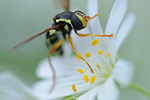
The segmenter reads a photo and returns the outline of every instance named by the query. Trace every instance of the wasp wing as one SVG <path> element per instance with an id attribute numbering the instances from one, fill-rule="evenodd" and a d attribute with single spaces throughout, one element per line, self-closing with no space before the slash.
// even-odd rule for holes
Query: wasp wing
<path id="1" fill-rule="evenodd" d="M 53 26 L 42 31 L 32 36 L 21 42 L 16 45 L 16 46 L 9 50 L 10 53 L 12 51 L 19 47 L 28 42 L 41 35 L 45 33 L 46 32 L 51 31 L 49 30 L 55 29 L 59 27 L 59 25 L 55 25 L 57 26 Z"/>
<path id="2" fill-rule="evenodd" d="M 67 11 L 71 10 L 70 9 L 69 0 L 55 0 L 56 5 L 59 7 L 61 6 L 62 7 Z"/>

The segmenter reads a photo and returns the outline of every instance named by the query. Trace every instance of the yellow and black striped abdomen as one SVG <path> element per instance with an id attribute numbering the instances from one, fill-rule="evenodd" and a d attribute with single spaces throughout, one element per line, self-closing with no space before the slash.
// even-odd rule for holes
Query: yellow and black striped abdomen
<path id="1" fill-rule="evenodd" d="M 57 35 L 55 30 L 50 30 L 52 31 L 47 32 L 46 37 L 46 44 L 49 50 L 51 50 L 55 47 L 54 46 L 59 40 L 58 33 Z M 63 55 L 63 50 L 61 45 L 53 54 L 56 55 Z"/>

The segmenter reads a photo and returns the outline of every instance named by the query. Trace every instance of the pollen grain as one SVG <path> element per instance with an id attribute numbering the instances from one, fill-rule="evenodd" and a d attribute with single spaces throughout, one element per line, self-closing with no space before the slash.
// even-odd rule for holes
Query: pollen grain
<path id="1" fill-rule="evenodd" d="M 103 54 L 102 50 L 99 50 L 98 52 L 98 56 L 99 55 Z"/>
<path id="2" fill-rule="evenodd" d="M 91 58 L 91 53 L 89 52 L 88 51 L 85 55 L 85 57 L 89 58 L 90 56 Z"/>
<path id="3" fill-rule="evenodd" d="M 85 74 L 84 73 L 83 69 L 78 69 L 78 70 L 81 74 Z"/>
<path id="4" fill-rule="evenodd" d="M 107 53 L 106 56 L 109 57 L 111 56 L 110 53 Z"/>
<path id="5" fill-rule="evenodd" d="M 92 84 L 95 82 L 96 78 L 96 77 L 97 76 L 93 75 L 90 81 L 91 85 Z"/>
<path id="6" fill-rule="evenodd" d="M 87 84 L 89 80 L 88 75 L 84 75 L 84 80 Z"/>
<path id="7" fill-rule="evenodd" d="M 96 46 L 98 44 L 99 40 L 97 39 L 96 39 L 92 41 L 91 44 L 92 46 Z"/>
<path id="8" fill-rule="evenodd" d="M 77 55 L 76 56 L 79 61 L 81 58 L 80 56 L 82 56 L 81 53 L 77 53 L 79 54 Z"/>
<path id="9" fill-rule="evenodd" d="M 73 84 L 72 87 L 73 91 L 76 92 L 77 92 L 76 86 Z"/>
<path id="10" fill-rule="evenodd" d="M 98 64 L 96 64 L 97 68 L 101 70 L 101 66 Z"/>

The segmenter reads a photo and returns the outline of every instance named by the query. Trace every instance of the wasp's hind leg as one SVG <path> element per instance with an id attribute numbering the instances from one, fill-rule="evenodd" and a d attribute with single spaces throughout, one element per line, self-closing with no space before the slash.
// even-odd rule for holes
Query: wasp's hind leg
<path id="1" fill-rule="evenodd" d="M 53 73 L 53 81 L 52 86 L 50 90 L 51 93 L 55 87 L 56 83 L 56 73 L 51 61 L 50 56 L 53 52 L 59 48 L 64 42 L 65 40 L 64 39 L 59 41 L 54 45 L 54 46 L 52 50 L 49 51 L 48 55 L 48 59 L 50 67 Z"/>
<path id="2" fill-rule="evenodd" d="M 80 55 L 78 55 L 80 54 L 76 52 L 74 47 L 73 44 L 72 39 L 69 35 L 69 41 L 71 45 L 72 49 L 76 54 L 77 55 L 87 64 L 91 71 L 91 73 L 95 73 L 94 72 L 92 68 L 88 62 Z"/>

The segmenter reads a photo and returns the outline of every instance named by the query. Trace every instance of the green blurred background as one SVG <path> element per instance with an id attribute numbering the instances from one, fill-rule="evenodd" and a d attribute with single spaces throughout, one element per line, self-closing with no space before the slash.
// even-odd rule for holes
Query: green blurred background
<path id="1" fill-rule="evenodd" d="M 62 9 L 57 9 L 54 4 L 54 0 L 0 0 L 0 72 L 10 71 L 14 74 L 18 76 L 24 83 L 30 86 L 36 81 L 38 80 L 35 75 L 35 70 L 39 62 L 43 59 L 47 57 L 48 50 L 45 45 L 45 34 L 13 52 L 9 53 L 8 50 L 10 49 L 19 42 L 30 36 L 35 33 L 40 31 L 46 28 L 52 24 L 52 16 L 64 10 Z M 150 80 L 149 75 L 150 77 L 150 53 L 149 55 L 150 47 L 149 45 L 150 41 L 149 37 L 150 37 L 149 30 L 150 32 L 150 27 L 149 22 L 150 24 L 150 0 L 128 0 L 128 9 L 127 13 L 132 12 L 136 15 L 136 23 L 133 28 L 130 34 L 122 46 L 119 52 L 120 57 L 130 60 L 134 65 L 135 70 L 133 82 L 144 88 L 150 92 Z M 105 28 L 109 13 L 115 0 L 99 0 L 99 13 L 101 22 L 103 29 Z M 147 98 L 138 92 L 128 88 L 121 90 L 121 96 L 119 100 L 147 100 Z M 71 0 L 71 8 L 73 9 L 78 8 L 85 12 L 86 12 L 86 0 Z"/>

